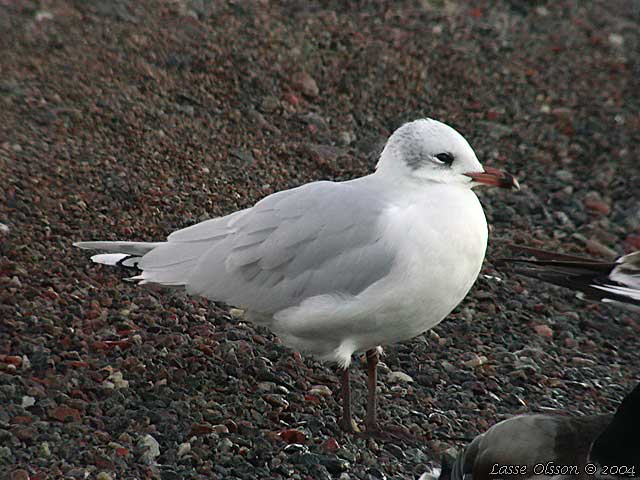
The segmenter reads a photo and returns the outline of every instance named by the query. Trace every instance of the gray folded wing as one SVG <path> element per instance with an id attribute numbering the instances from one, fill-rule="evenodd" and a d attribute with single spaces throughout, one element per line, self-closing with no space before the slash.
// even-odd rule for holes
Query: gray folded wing
<path id="1" fill-rule="evenodd" d="M 383 232 L 379 220 L 387 204 L 376 193 L 361 187 L 355 189 L 353 183 L 317 182 L 271 195 L 250 208 L 225 217 L 209 220 L 169 235 L 168 241 L 144 256 L 138 266 L 144 271 L 137 279 L 151 282 L 185 285 L 188 291 L 262 313 L 271 314 L 298 303 L 308 297 L 324 294 L 355 295 L 385 276 L 391 268 L 394 260 L 394 251 L 383 241 Z"/>

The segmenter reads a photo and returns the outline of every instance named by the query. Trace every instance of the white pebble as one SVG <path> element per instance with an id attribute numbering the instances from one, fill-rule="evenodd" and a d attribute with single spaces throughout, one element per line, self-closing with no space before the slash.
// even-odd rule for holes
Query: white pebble
<path id="1" fill-rule="evenodd" d="M 155 459 L 160 455 L 160 448 L 159 444 L 155 438 L 149 434 L 147 434 L 139 440 L 137 444 L 138 448 L 142 450 L 141 460 L 147 464 L 151 464 L 155 463 Z"/>
<path id="2" fill-rule="evenodd" d="M 191 445 L 188 441 L 184 443 L 180 444 L 177 453 L 178 457 L 181 457 L 185 455 L 191 451 Z"/>
<path id="3" fill-rule="evenodd" d="M 129 387 L 129 383 L 128 381 L 123 379 L 123 374 L 119 371 L 115 371 L 111 373 L 111 374 L 108 378 L 113 384 L 115 388 L 127 388 Z"/>
<path id="4" fill-rule="evenodd" d="M 315 385 L 309 390 L 309 394 L 316 396 L 323 397 L 328 397 L 332 395 L 332 391 L 325 385 Z"/>
<path id="5" fill-rule="evenodd" d="M 22 358 L 22 362 L 21 366 L 22 370 L 27 370 L 31 368 L 31 363 L 29 359 L 26 355 L 23 355 Z"/>
<path id="6" fill-rule="evenodd" d="M 486 356 L 480 356 L 476 354 L 475 353 L 473 358 L 463 363 L 465 367 L 472 368 L 474 368 L 482 365 L 486 363 L 487 363 L 488 360 Z"/>
<path id="7" fill-rule="evenodd" d="M 617 47 L 619 47 L 623 46 L 624 42 L 624 38 L 622 35 L 615 33 L 610 33 L 608 37 L 609 42 L 613 45 Z"/>
<path id="8" fill-rule="evenodd" d="M 413 378 L 407 374 L 403 372 L 399 371 L 393 371 L 395 372 L 390 372 L 387 376 L 388 382 L 406 383 L 410 383 L 414 382 Z"/>

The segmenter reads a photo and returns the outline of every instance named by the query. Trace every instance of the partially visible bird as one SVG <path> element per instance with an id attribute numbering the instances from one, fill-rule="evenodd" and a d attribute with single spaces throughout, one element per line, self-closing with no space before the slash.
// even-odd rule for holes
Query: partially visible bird
<path id="1" fill-rule="evenodd" d="M 472 188 L 481 184 L 509 188 L 519 188 L 513 176 L 481 165 L 467 141 L 453 128 L 429 118 L 403 124 L 388 140 L 373 174 L 345 182 L 320 181 L 272 194 L 249 208 L 177 231 L 161 242 L 77 242 L 75 246 L 109 252 L 92 256 L 93 262 L 137 268 L 142 272 L 133 281 L 183 288 L 190 293 L 246 309 L 249 319 L 273 330 L 289 347 L 338 364 L 342 370 L 343 415 L 340 424 L 346 431 L 353 430 L 348 369 L 353 353 L 366 351 L 368 362 L 368 398 L 365 424 L 368 430 L 376 430 L 376 369 L 379 345 L 408 340 L 435 326 L 464 298 L 478 276 L 485 254 L 488 232 L 484 212 Z"/>
<path id="2" fill-rule="evenodd" d="M 512 244 L 511 248 L 534 257 L 533 259 L 515 258 L 498 259 L 495 263 L 497 268 L 502 269 L 538 279 L 560 286 L 576 290 L 582 294 L 585 298 L 635 309 L 640 307 L 640 250 L 620 257 L 613 261 L 605 261 L 593 260 L 575 256 L 554 253 L 529 247 Z"/>
<path id="3" fill-rule="evenodd" d="M 603 470 L 604 467 L 619 466 L 620 477 L 640 477 L 640 435 L 638 431 L 640 424 L 640 383 L 623 400 L 615 413 L 579 417 L 560 414 L 535 414 L 515 416 L 496 424 L 484 433 L 477 436 L 453 462 L 444 461 L 441 469 L 425 473 L 420 480 L 473 480 L 567 478 L 595 478 L 585 474 L 587 463 L 597 466 L 596 478 L 605 478 L 613 469 Z M 579 476 L 571 475 L 563 477 L 561 467 L 571 467 L 570 472 L 578 472 Z M 551 475 L 553 468 L 558 475 Z"/>

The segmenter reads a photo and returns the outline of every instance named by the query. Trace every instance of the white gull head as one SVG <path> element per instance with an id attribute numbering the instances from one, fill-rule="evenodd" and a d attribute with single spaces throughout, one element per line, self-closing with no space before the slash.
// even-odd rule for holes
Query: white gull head
<path id="1" fill-rule="evenodd" d="M 436 183 L 458 185 L 468 188 L 483 184 L 509 188 L 519 188 L 518 183 L 511 175 L 489 168 L 483 168 L 477 158 L 475 153 L 465 138 L 453 128 L 439 121 L 427 118 L 417 120 L 404 124 L 391 135 L 384 148 L 376 168 L 377 173 L 397 179 L 417 183 Z"/>

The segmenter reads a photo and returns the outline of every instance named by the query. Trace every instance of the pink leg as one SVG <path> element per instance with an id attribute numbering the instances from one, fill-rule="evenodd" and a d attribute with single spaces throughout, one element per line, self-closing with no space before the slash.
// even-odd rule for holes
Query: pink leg
<path id="1" fill-rule="evenodd" d="M 378 352 L 376 348 L 368 350 L 366 353 L 367 363 L 367 379 L 368 391 L 367 406 L 365 422 L 366 430 L 370 432 L 376 431 L 378 430 L 377 421 L 377 399 L 376 395 L 377 373 L 377 366 L 379 358 Z"/>
<path id="2" fill-rule="evenodd" d="M 341 428 L 348 433 L 352 433 L 355 431 L 352 417 L 351 402 L 351 394 L 350 385 L 349 370 L 347 366 L 342 372 L 341 377 L 342 401 L 342 417 L 339 423 Z"/>

